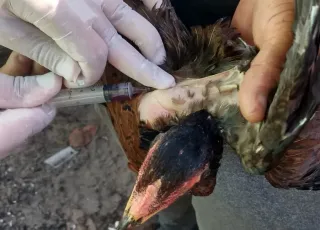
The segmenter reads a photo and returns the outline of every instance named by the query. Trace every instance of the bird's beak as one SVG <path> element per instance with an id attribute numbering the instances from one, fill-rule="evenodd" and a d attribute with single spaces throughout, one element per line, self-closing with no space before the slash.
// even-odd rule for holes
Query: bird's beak
<path id="1" fill-rule="evenodd" d="M 167 205 L 162 205 L 160 201 L 158 203 L 156 198 L 161 184 L 160 180 L 159 180 L 153 184 L 148 186 L 144 191 L 138 192 L 136 190 L 136 185 L 128 201 L 121 221 L 118 227 L 118 230 L 125 230 L 136 225 L 142 224 L 161 210 L 167 207 Z"/>
<path id="2" fill-rule="evenodd" d="M 145 222 L 144 220 L 143 222 L 143 218 L 138 218 L 140 217 L 136 214 L 138 213 L 132 213 L 131 210 L 133 198 L 133 191 L 128 201 L 122 218 L 117 229 L 118 230 L 127 230 L 129 227 L 133 227 L 138 224 Z"/>
<path id="3" fill-rule="evenodd" d="M 182 142 L 180 132 L 186 130 L 182 127 L 178 131 L 172 130 L 162 134 L 158 135 L 151 147 L 139 171 L 137 180 L 126 206 L 121 223 L 118 229 L 123 230 L 136 225 L 142 224 L 161 211 L 168 207 L 180 197 L 192 190 L 195 185 L 199 183 L 204 172 L 208 167 L 204 160 L 198 160 L 197 164 L 193 165 L 193 159 L 190 159 L 189 155 L 194 149 L 191 144 L 186 148 L 184 144 L 189 141 L 189 135 L 184 135 Z"/>
<path id="4" fill-rule="evenodd" d="M 137 222 L 134 218 L 133 216 L 128 215 L 124 215 L 117 228 L 117 230 L 126 230 L 130 227 L 135 226 L 133 225 L 137 224 Z"/>
<path id="5" fill-rule="evenodd" d="M 131 227 L 145 223 L 148 220 L 159 212 L 166 208 L 170 205 L 181 196 L 190 190 L 193 185 L 200 181 L 200 175 L 196 175 L 181 186 L 177 188 L 174 192 L 165 196 L 161 196 L 159 192 L 161 185 L 166 183 L 160 179 L 152 184 L 147 186 L 147 188 L 137 192 L 136 185 L 128 201 L 121 221 L 118 227 L 118 230 L 125 230 Z"/>

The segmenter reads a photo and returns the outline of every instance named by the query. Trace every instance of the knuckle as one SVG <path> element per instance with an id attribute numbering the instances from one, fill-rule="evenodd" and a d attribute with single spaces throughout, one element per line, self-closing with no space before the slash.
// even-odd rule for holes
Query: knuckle
<path id="1" fill-rule="evenodd" d="M 102 4 L 102 8 L 109 20 L 111 20 L 113 24 L 114 23 L 119 20 L 120 20 L 130 11 L 132 11 L 132 8 L 129 6 L 123 1 L 104 0 L 104 3 Z"/>
<path id="2" fill-rule="evenodd" d="M 114 42 L 121 38 L 121 37 L 113 27 L 112 28 L 108 28 L 104 31 L 103 35 L 104 33 L 104 39 L 106 43 L 109 47 L 113 45 Z"/>
<path id="3" fill-rule="evenodd" d="M 118 4 L 110 15 L 108 15 L 108 17 L 113 24 L 114 24 L 120 21 L 124 17 L 130 13 L 131 10 L 132 12 L 132 8 L 127 5 L 126 3 L 122 2 L 119 4 Z"/>

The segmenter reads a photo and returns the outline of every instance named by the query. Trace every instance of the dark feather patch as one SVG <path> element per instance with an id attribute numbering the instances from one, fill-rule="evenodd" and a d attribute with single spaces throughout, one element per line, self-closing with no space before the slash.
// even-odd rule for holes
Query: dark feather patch
<path id="1" fill-rule="evenodd" d="M 128 1 L 131 6 L 156 27 L 164 43 L 165 49 L 167 53 L 166 61 L 161 67 L 165 70 L 181 78 L 199 78 L 226 70 L 238 65 L 249 66 L 250 61 L 257 51 L 256 49 L 247 45 L 239 39 L 240 35 L 235 29 L 230 27 L 230 20 L 226 18 L 218 20 L 215 24 L 203 27 L 199 26 L 188 29 L 177 16 L 169 0 L 164 0 L 160 8 L 151 11 L 146 8 L 140 0 Z"/>
<path id="2" fill-rule="evenodd" d="M 159 138 L 154 150 L 149 161 L 142 164 L 143 172 L 143 180 L 138 180 L 136 186 L 137 193 L 143 190 L 149 185 L 161 178 L 162 183 L 158 195 L 160 201 L 174 192 L 177 188 L 190 179 L 196 174 L 198 170 L 204 170 L 206 164 L 209 164 L 208 173 L 203 176 L 203 182 L 210 182 L 216 175 L 219 168 L 223 150 L 223 142 L 220 130 L 219 124 L 206 110 L 202 110 L 189 115 L 180 121 L 178 125 L 172 127 L 163 135 Z"/>
<path id="3" fill-rule="evenodd" d="M 166 126 L 159 131 L 158 130 L 150 129 L 144 126 L 142 126 L 139 128 L 140 140 L 140 148 L 144 150 L 149 150 L 151 145 L 154 141 L 158 135 L 164 132 L 167 132 L 170 128 L 170 126 Z"/>
<path id="4" fill-rule="evenodd" d="M 6 62 L 10 55 L 12 51 L 4 47 L 0 46 L 0 67 L 2 67 Z"/>

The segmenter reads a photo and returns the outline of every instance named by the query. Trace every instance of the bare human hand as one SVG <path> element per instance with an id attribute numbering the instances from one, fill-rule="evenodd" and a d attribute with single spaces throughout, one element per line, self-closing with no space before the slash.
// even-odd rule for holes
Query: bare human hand
<path id="1" fill-rule="evenodd" d="M 294 0 L 240 0 L 231 24 L 238 29 L 243 39 L 251 45 L 256 45 L 260 50 L 258 54 L 252 62 L 250 68 L 245 75 L 244 80 L 240 88 L 239 99 L 241 112 L 248 121 L 253 122 L 261 121 L 264 117 L 267 103 L 267 97 L 271 89 L 277 84 L 286 56 L 286 54 L 292 43 L 293 39 L 292 27 L 294 19 Z"/>

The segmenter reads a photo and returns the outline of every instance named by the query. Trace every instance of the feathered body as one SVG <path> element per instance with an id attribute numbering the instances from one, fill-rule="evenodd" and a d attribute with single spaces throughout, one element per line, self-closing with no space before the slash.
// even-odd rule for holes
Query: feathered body
<path id="1" fill-rule="evenodd" d="M 216 24 L 205 27 L 195 27 L 190 30 L 186 28 L 176 15 L 169 1 L 165 1 L 160 9 L 151 11 L 144 7 L 141 1 L 133 0 L 135 1 L 126 1 L 131 7 L 137 11 L 156 27 L 162 37 L 167 53 L 166 61 L 161 67 L 167 71 L 175 77 L 177 82 L 185 82 L 186 79 L 196 79 L 222 72 L 236 66 L 245 70 L 248 66 L 255 53 L 253 47 L 249 47 L 239 39 L 239 34 L 232 28 L 230 28 L 230 21 L 223 19 L 219 20 Z M 150 141 L 148 137 L 151 128 L 153 130 L 162 131 L 168 125 L 175 124 L 176 120 L 171 117 L 162 116 L 158 117 L 156 122 L 141 119 L 141 115 L 138 110 L 141 101 L 145 94 L 130 101 L 122 102 L 114 102 L 107 105 L 114 123 L 115 128 L 118 134 L 123 147 L 129 159 L 129 165 L 134 171 L 138 171 L 146 155 L 146 151 L 149 147 Z M 140 84 L 118 72 L 113 67 L 108 66 L 105 72 L 105 82 L 111 83 L 127 81 L 130 81 L 137 85 Z M 199 110 L 202 102 L 194 101 L 190 107 L 190 113 Z M 233 81 L 240 82 L 240 78 L 235 80 L 231 79 L 230 85 Z M 131 133 L 125 132 L 128 127 Z M 239 78 L 243 76 L 239 74 Z"/>
<path id="2" fill-rule="evenodd" d="M 219 121 L 223 138 L 232 147 L 239 156 L 246 171 L 255 174 L 263 174 L 274 187 L 319 190 L 320 170 L 320 137 L 317 133 L 320 129 L 320 115 L 316 112 L 319 101 L 320 65 L 319 61 L 320 25 L 319 0 L 304 1 L 296 0 L 296 13 L 293 31 L 295 38 L 289 51 L 281 74 L 279 83 L 270 98 L 265 120 L 254 124 L 247 122 L 240 113 L 237 95 L 244 75 L 256 53 L 257 49 L 249 46 L 241 40 L 239 36 L 226 19 L 221 19 L 213 25 L 202 27 L 195 27 L 188 30 L 177 17 L 169 2 L 165 0 L 159 9 L 147 10 L 140 1 L 130 1 L 132 7 L 151 22 L 158 30 L 164 42 L 167 53 L 167 60 L 161 67 L 173 75 L 178 83 L 174 88 L 165 90 L 156 90 L 141 96 L 130 102 L 135 111 L 131 113 L 135 121 L 136 127 L 135 134 L 139 134 L 141 140 L 129 143 L 134 147 L 125 149 L 129 159 L 129 164 L 136 171 L 140 170 L 137 182 L 126 208 L 124 217 L 131 217 L 125 223 L 136 222 L 138 217 L 144 223 L 143 208 L 132 210 L 134 204 L 141 203 L 152 209 L 158 206 L 158 211 L 163 208 L 151 203 L 145 204 L 141 200 L 148 200 L 148 189 L 147 176 L 150 171 L 155 175 L 163 169 L 164 165 L 151 163 L 150 158 L 162 156 L 163 162 L 181 158 L 175 154 L 175 158 L 165 157 L 166 153 L 170 157 L 174 148 L 164 150 L 154 149 L 153 139 L 160 133 L 169 135 L 170 127 L 179 126 L 181 122 L 198 111 L 205 110 L 210 113 L 214 119 Z M 209 177 L 199 177 L 197 181 L 193 181 L 194 177 L 190 177 L 187 183 L 194 182 L 190 190 L 194 195 L 209 195 L 213 190 L 220 159 L 216 159 L 216 166 Z M 161 183 L 152 185 L 152 196 L 161 197 L 158 193 L 162 188 L 164 182 L 159 178 L 164 178 L 168 174 L 164 174 L 158 177 Z M 163 144 L 174 143 L 183 148 L 187 141 L 178 144 L 178 136 L 183 136 L 183 131 Z M 120 137 L 123 146 L 128 146 L 128 135 Z M 144 189 L 136 190 L 139 183 L 145 183 Z M 114 119 L 119 121 L 120 110 Z M 121 128 L 115 124 L 118 134 Z M 195 191 L 194 187 L 200 187 L 200 191 Z M 178 170 L 185 170 L 177 164 Z M 137 154 L 139 161 L 133 160 Z M 152 150 L 147 153 L 149 144 Z M 145 158 L 142 168 L 140 162 Z M 111 110 L 116 106 L 108 105 Z M 192 165 L 188 165 L 189 169 L 192 172 Z M 211 188 L 202 190 L 206 186 Z M 218 134 L 215 139 L 220 139 Z"/>
<path id="3" fill-rule="evenodd" d="M 297 7 L 295 24 L 293 28 L 295 35 L 295 40 L 287 54 L 287 58 L 276 93 L 272 97 L 266 118 L 263 122 L 255 124 L 247 122 L 242 116 L 239 109 L 237 94 L 245 71 L 256 53 L 256 49 L 247 45 L 240 39 L 235 29 L 231 28 L 228 20 L 224 19 L 219 20 L 216 24 L 204 27 L 194 27 L 190 30 L 186 28 L 178 18 L 168 1 L 164 1 L 161 8 L 150 11 L 144 7 L 141 1 L 127 1 L 130 5 L 153 24 L 158 30 L 164 42 L 167 53 L 167 60 L 161 67 L 175 76 L 181 91 L 176 94 L 169 91 L 155 91 L 147 95 L 143 95 L 131 101 L 123 103 L 116 102 L 108 105 L 112 117 L 121 142 L 129 159 L 130 168 L 137 172 L 147 154 L 148 144 L 152 141 L 154 130 L 161 131 L 172 125 L 185 116 L 204 108 L 223 123 L 223 132 L 226 142 L 232 146 L 239 155 L 246 170 L 252 173 L 266 174 L 267 179 L 276 187 L 290 187 L 290 183 L 285 183 L 287 176 L 281 179 L 282 173 L 289 169 L 296 181 L 292 187 L 306 189 L 305 177 L 312 178 L 317 171 L 313 168 L 319 165 L 314 162 L 307 166 L 297 163 L 293 165 L 288 163 L 297 159 L 297 154 L 292 154 L 293 150 L 297 148 L 297 142 L 293 143 L 291 148 L 286 151 L 283 158 L 284 151 L 295 139 L 299 140 L 303 132 L 297 137 L 304 126 L 314 114 L 319 97 L 316 89 L 319 83 L 318 72 L 315 67 L 319 68 L 318 60 L 319 40 L 319 15 L 316 11 L 320 1 L 314 0 L 303 4 L 296 0 Z M 148 97 L 167 97 L 169 102 L 161 103 L 168 109 L 175 109 L 174 114 L 165 114 L 152 120 L 152 116 L 144 111 L 145 101 L 149 101 Z M 317 154 L 314 143 L 319 139 L 311 136 L 300 140 L 308 146 L 304 149 L 304 144 L 298 146 L 306 151 Z M 123 130 L 128 127 L 132 133 Z M 317 157 L 309 157 L 317 162 Z M 319 189 L 313 185 L 309 189 Z M 120 82 L 129 79 L 120 78 Z M 181 99 L 185 100 L 181 107 Z M 300 154 L 299 159 L 306 154 Z M 199 93 L 203 96 L 196 98 Z M 317 113 L 313 121 L 317 120 Z M 311 148 L 311 142 L 313 150 L 306 150 Z"/>
<path id="4" fill-rule="evenodd" d="M 176 15 L 168 0 L 164 0 L 162 6 L 158 9 L 149 10 L 138 0 L 125 1 L 154 25 L 162 37 L 167 53 L 166 61 L 161 67 L 175 77 L 178 84 L 173 88 L 165 90 L 156 90 L 139 96 L 130 101 L 109 103 L 107 106 L 120 141 L 128 158 L 128 164 L 131 169 L 139 173 L 137 182 L 126 209 L 126 215 L 132 215 L 133 207 L 143 220 L 169 205 L 179 196 L 188 191 L 195 195 L 209 195 L 214 188 L 222 152 L 222 139 L 232 147 L 239 156 L 245 169 L 252 174 L 263 174 L 274 187 L 320 190 L 320 114 L 317 110 L 320 96 L 320 64 L 318 59 L 320 38 L 320 16 L 319 12 L 320 0 L 296 0 L 296 16 L 293 28 L 295 39 L 290 49 L 277 87 L 271 96 L 265 120 L 260 123 L 253 124 L 246 121 L 240 113 L 237 96 L 244 75 L 257 51 L 241 40 L 236 30 L 230 27 L 230 22 L 226 19 L 221 19 L 211 26 L 186 28 Z M 130 81 L 135 85 L 140 85 L 108 65 L 103 78 L 106 83 Z M 160 198 L 148 203 L 150 197 Z M 208 124 L 209 130 L 200 124 Z"/>

